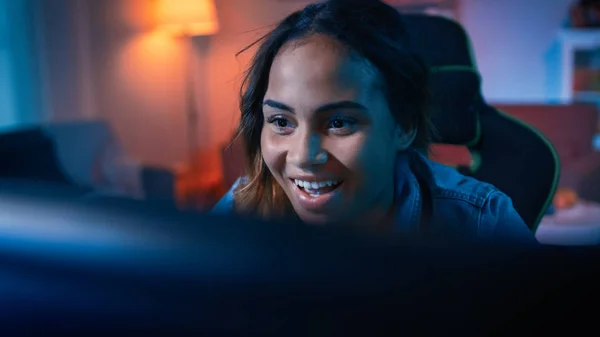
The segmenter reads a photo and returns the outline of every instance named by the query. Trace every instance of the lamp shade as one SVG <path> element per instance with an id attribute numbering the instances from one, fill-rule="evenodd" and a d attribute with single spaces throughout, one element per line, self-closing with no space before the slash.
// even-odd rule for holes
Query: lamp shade
<path id="1" fill-rule="evenodd" d="M 182 34 L 194 36 L 201 35 L 211 35 L 216 33 L 219 29 L 219 25 L 216 13 L 215 5 L 213 0 L 157 0 L 157 16 L 159 26 L 168 30 L 176 34 Z"/>

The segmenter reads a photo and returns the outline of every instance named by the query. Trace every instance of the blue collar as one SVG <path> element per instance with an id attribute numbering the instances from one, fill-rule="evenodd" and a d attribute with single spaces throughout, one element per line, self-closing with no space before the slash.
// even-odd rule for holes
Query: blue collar
<path id="1" fill-rule="evenodd" d="M 421 217 L 422 203 L 422 198 L 421 187 L 417 178 L 414 172 L 412 163 L 414 159 L 418 160 L 419 158 L 413 158 L 422 155 L 416 153 L 404 153 L 399 155 L 396 166 L 395 189 L 395 199 L 394 203 L 395 215 L 395 226 L 398 231 L 403 232 L 415 233 L 419 231 Z"/>

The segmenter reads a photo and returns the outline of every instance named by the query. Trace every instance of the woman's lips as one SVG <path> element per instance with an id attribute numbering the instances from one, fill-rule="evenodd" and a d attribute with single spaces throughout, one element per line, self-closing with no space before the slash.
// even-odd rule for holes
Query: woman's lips
<path id="1" fill-rule="evenodd" d="M 297 185 L 294 180 L 290 180 L 291 186 L 292 184 L 292 189 L 300 206 L 304 209 L 308 211 L 313 211 L 317 212 L 325 210 L 338 199 L 339 199 L 341 195 L 341 191 L 340 186 L 344 183 L 342 182 L 333 187 L 333 189 L 329 188 L 324 188 L 325 193 L 314 194 L 310 194 L 303 188 Z"/>

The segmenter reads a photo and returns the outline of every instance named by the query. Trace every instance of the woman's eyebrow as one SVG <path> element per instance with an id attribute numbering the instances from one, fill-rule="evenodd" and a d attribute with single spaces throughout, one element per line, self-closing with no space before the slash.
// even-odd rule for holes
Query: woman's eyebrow
<path id="1" fill-rule="evenodd" d="M 326 104 L 320 107 L 315 111 L 318 112 L 326 112 L 334 110 L 345 109 L 361 110 L 365 111 L 369 110 L 366 107 L 359 103 L 352 101 L 341 101 L 339 102 L 335 102 Z"/>
<path id="2" fill-rule="evenodd" d="M 359 103 L 352 101 L 340 101 L 326 104 L 319 107 L 316 111 L 318 113 L 326 112 L 334 110 L 342 109 L 368 110 L 365 106 Z M 291 113 L 295 113 L 294 109 L 283 103 L 268 99 L 263 102 L 263 106 L 268 106 L 277 109 L 287 111 Z"/>
<path id="3" fill-rule="evenodd" d="M 281 110 L 287 111 L 291 113 L 295 113 L 294 109 L 283 103 L 268 99 L 263 102 L 263 106 L 268 106 L 276 109 Z"/>

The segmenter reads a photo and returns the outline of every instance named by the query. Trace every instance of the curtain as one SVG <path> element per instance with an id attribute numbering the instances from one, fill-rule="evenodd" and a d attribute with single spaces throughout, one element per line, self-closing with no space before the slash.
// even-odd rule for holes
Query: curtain
<path id="1" fill-rule="evenodd" d="M 42 86 L 38 45 L 39 45 L 37 5 L 40 0 L 0 0 L 0 128 L 12 127 L 27 124 L 36 123 L 44 119 L 45 113 L 42 106 Z"/>

